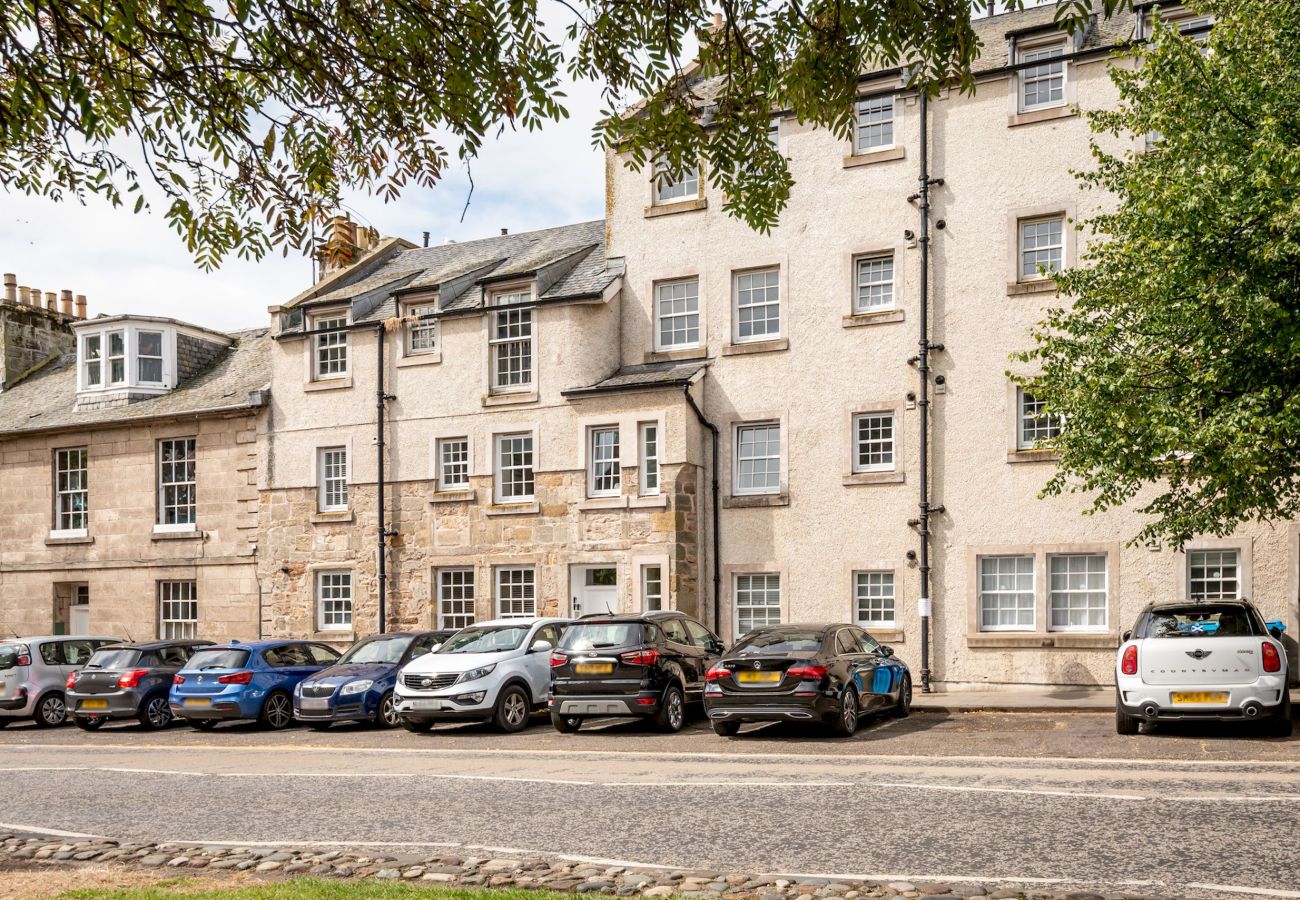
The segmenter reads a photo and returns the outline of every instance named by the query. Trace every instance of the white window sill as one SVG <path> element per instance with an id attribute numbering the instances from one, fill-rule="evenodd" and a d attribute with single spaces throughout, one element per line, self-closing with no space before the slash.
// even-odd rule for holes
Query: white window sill
<path id="1" fill-rule="evenodd" d="M 1013 127 L 1041 122 L 1074 117 L 1078 115 L 1078 108 L 1063 104 L 1062 105 L 1024 110 L 1010 114 L 1008 120 L 1008 127 Z"/>
<path id="2" fill-rule="evenodd" d="M 310 640 L 327 643 L 334 642 L 353 642 L 356 636 L 354 628 L 351 626 L 340 628 L 319 629 L 307 639 Z"/>
<path id="3" fill-rule="evenodd" d="M 524 500 L 501 503 L 497 502 L 490 504 L 483 510 L 483 514 L 489 516 L 500 516 L 534 514 L 540 512 L 540 503 L 535 500 Z"/>
<path id="4" fill-rule="evenodd" d="M 94 538 L 89 535 L 87 530 L 51 530 L 45 540 L 46 546 L 81 544 L 89 544 L 94 542 Z"/>
<path id="5" fill-rule="evenodd" d="M 667 508 L 668 504 L 668 499 L 666 495 L 662 494 L 653 494 L 655 495 L 636 496 L 629 498 L 629 507 L 634 508 Z"/>
<path id="6" fill-rule="evenodd" d="M 354 385 L 351 376 L 350 376 L 336 377 L 325 379 L 312 380 L 304 384 L 304 391 L 309 392 L 349 389 Z"/>
<path id="7" fill-rule="evenodd" d="M 629 499 L 625 496 L 603 496 L 586 498 L 578 503 L 578 510 L 606 510 L 627 508 Z"/>
<path id="8" fill-rule="evenodd" d="M 842 477 L 842 485 L 847 486 L 886 484 L 899 484 L 905 482 L 905 473 L 895 470 L 882 470 L 880 471 L 868 471 L 851 473 Z"/>
<path id="9" fill-rule="evenodd" d="M 889 645 L 905 643 L 905 633 L 895 625 L 876 625 L 858 622 L 858 626 L 865 630 L 880 643 Z"/>
<path id="10" fill-rule="evenodd" d="M 787 350 L 789 346 L 789 338 L 774 338 L 774 339 L 743 342 L 735 342 L 723 346 L 721 352 L 723 356 L 743 355 Z"/>
<path id="11" fill-rule="evenodd" d="M 492 407 L 529 404 L 538 402 L 539 396 L 536 390 L 493 393 L 482 396 L 482 407 Z"/>
<path id="12" fill-rule="evenodd" d="M 442 362 L 442 354 L 440 350 L 407 355 L 399 357 L 394 366 L 399 368 L 415 366 L 438 364 Z"/>
<path id="13" fill-rule="evenodd" d="M 428 502 L 435 503 L 472 502 L 476 501 L 476 492 L 471 488 L 458 489 L 440 490 L 435 492 L 428 496 Z"/>
<path id="14" fill-rule="evenodd" d="M 352 509 L 342 509 L 340 510 L 325 510 L 319 511 L 311 515 L 310 520 L 311 524 L 324 524 L 347 523 L 353 522 L 355 517 Z"/>
<path id="15" fill-rule="evenodd" d="M 789 505 L 790 499 L 788 493 L 780 493 L 776 494 L 747 494 L 724 496 L 721 501 L 724 508 L 749 508 L 782 507 Z"/>
<path id="16" fill-rule="evenodd" d="M 196 524 L 192 523 L 178 524 L 167 524 L 155 523 L 152 529 L 154 534 L 171 533 L 195 532 L 197 528 Z"/>
<path id="17" fill-rule="evenodd" d="M 1054 278 L 1040 278 L 1030 280 L 1008 283 L 1007 288 L 1007 296 L 1015 296 L 1042 293 L 1053 293 L 1057 291 L 1057 284 Z"/>
<path id="18" fill-rule="evenodd" d="M 155 525 L 152 532 L 151 540 L 156 541 L 183 540 L 201 540 L 205 538 L 205 533 L 192 526 L 181 527 L 160 525 Z"/>
<path id="19" fill-rule="evenodd" d="M 1008 450 L 1006 459 L 1007 463 L 1026 463 L 1053 462 L 1058 460 L 1060 455 L 1058 451 L 1050 449 L 1015 449 Z"/>
<path id="20" fill-rule="evenodd" d="M 900 309 L 884 309 L 865 312 L 860 312 L 844 316 L 841 322 L 844 328 L 878 325 L 901 322 L 905 319 L 904 311 Z"/>
<path id="21" fill-rule="evenodd" d="M 967 646 L 974 648 L 1034 649 L 1095 649 L 1113 651 L 1119 646 L 1118 634 L 1095 632 L 1084 633 L 1076 632 L 1003 631 L 986 631 L 966 635 Z"/>
<path id="22" fill-rule="evenodd" d="M 895 146 L 865 151 L 860 153 L 854 153 L 843 158 L 842 168 L 851 168 L 904 159 L 905 155 L 905 148 L 901 146 Z"/>
<path id="23" fill-rule="evenodd" d="M 654 350 L 645 355 L 644 362 L 660 362 L 702 359 L 707 359 L 707 348 L 702 345 L 675 347 Z"/>
<path id="24" fill-rule="evenodd" d="M 690 198 L 651 205 L 644 209 L 644 218 L 651 218 L 707 209 L 707 200 L 703 198 Z"/>

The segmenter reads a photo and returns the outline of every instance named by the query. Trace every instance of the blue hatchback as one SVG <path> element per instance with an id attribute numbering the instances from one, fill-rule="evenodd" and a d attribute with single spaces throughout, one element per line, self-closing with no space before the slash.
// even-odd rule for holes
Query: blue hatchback
<path id="1" fill-rule="evenodd" d="M 280 730 L 293 721 L 292 693 L 301 680 L 338 661 L 339 653 L 325 644 L 288 640 L 269 641 L 231 642 L 198 650 L 175 676 L 169 696 L 169 704 L 173 715 L 199 730 L 210 730 L 221 720 L 255 720 L 263 727 Z"/>
<path id="2" fill-rule="evenodd" d="M 370 721 L 381 727 L 394 727 L 400 723 L 393 699 L 393 690 L 398 673 L 410 660 L 433 651 L 455 632 L 451 630 L 381 634 L 369 637 L 357 643 L 334 665 L 302 680 L 294 691 L 293 710 L 295 717 L 314 728 L 323 729 L 338 721 Z"/>

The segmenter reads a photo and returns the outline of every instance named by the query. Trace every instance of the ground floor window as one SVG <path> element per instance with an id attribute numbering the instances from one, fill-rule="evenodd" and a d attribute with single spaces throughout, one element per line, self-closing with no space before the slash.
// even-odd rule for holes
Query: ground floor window
<path id="1" fill-rule="evenodd" d="M 1239 558 L 1237 549 L 1219 550 L 1196 550 L 1188 552 L 1188 577 L 1189 598 L 1195 600 L 1239 599 L 1240 595 Z"/>
<path id="2" fill-rule="evenodd" d="M 348 630 L 352 627 L 353 615 L 352 573 L 345 571 L 321 571 L 316 573 L 317 613 L 318 626 L 320 630 Z"/>
<path id="3" fill-rule="evenodd" d="M 773 573 L 741 574 L 735 576 L 736 621 L 737 635 L 743 635 L 757 627 L 779 624 L 781 617 L 780 588 L 780 575 Z"/>
<path id="4" fill-rule="evenodd" d="M 857 572 L 854 576 L 855 601 L 857 624 L 865 629 L 894 628 L 896 623 L 895 602 L 895 581 L 893 572 Z"/>
<path id="5" fill-rule="evenodd" d="M 496 569 L 496 604 L 498 617 L 503 619 L 516 618 L 530 618 L 536 616 L 536 573 L 532 567 L 504 567 Z"/>
<path id="6" fill-rule="evenodd" d="M 158 584 L 159 598 L 159 638 L 164 640 L 173 639 L 194 639 L 197 635 L 198 616 L 196 583 L 192 581 L 163 581 Z"/>
<path id="7" fill-rule="evenodd" d="M 475 582 L 474 571 L 469 568 L 439 570 L 438 576 L 438 627 L 445 629 L 460 629 L 473 624 L 475 620 Z"/>
<path id="8" fill-rule="evenodd" d="M 1050 628 L 1054 630 L 1105 630 L 1108 623 L 1107 580 L 1107 557 L 1103 554 L 1063 554 L 1049 556 L 1049 600 Z"/>
<path id="9" fill-rule="evenodd" d="M 991 631 L 1004 630 L 1018 631 L 1035 629 L 1034 557 L 1029 555 L 981 557 L 979 561 L 979 618 L 981 630 Z"/>

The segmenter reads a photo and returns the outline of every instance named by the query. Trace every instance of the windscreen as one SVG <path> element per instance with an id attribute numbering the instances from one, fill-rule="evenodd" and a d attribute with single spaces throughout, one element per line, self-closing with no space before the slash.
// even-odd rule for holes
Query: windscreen
<path id="1" fill-rule="evenodd" d="M 1204 637 L 1237 637 L 1263 634 L 1244 607 L 1233 605 L 1196 604 L 1185 607 L 1170 607 L 1154 610 L 1149 615 L 1144 636 L 1149 638 Z"/>
<path id="2" fill-rule="evenodd" d="M 86 666 L 87 669 L 116 669 L 134 666 L 141 656 L 140 650 L 118 648 L 120 649 L 103 649 L 95 651 Z"/>
<path id="3" fill-rule="evenodd" d="M 786 631 L 764 631 L 750 634 L 735 645 L 727 656 L 800 654 L 813 653 L 820 651 L 823 638 L 821 633 L 816 631 Z"/>
<path id="4" fill-rule="evenodd" d="M 0 670 L 5 670 L 14 668 L 17 664 L 18 657 L 27 654 L 27 649 L 25 645 L 14 643 L 4 643 L 0 645 Z"/>
<path id="5" fill-rule="evenodd" d="M 588 650 L 596 650 L 642 643 L 642 629 L 640 623 L 614 622 L 603 623 L 576 623 L 564 634 L 561 644 L 562 648 L 575 651 Z"/>
<path id="6" fill-rule="evenodd" d="M 339 659 L 337 664 L 385 664 L 396 665 L 402 658 L 413 639 L 410 635 L 400 637 L 377 638 L 361 642 L 353 646 Z"/>
<path id="7" fill-rule="evenodd" d="M 507 625 L 501 626 L 468 627 L 456 633 L 435 652 L 440 653 L 480 653 L 503 652 L 516 649 L 521 645 L 531 626 L 527 625 Z"/>
<path id="8" fill-rule="evenodd" d="M 240 649 L 201 649 L 192 656 L 185 667 L 185 671 L 201 671 L 215 669 L 237 669 L 245 666 L 249 657 L 249 651 Z"/>

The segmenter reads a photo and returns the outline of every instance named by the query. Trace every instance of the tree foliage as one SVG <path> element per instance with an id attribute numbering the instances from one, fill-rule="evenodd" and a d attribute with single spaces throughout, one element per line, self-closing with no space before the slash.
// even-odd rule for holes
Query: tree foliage
<path id="1" fill-rule="evenodd" d="M 1290 518 L 1300 513 L 1300 112 L 1300 6 L 1292 0 L 1205 0 L 1194 5 L 1217 20 L 1204 44 L 1172 27 L 1159 27 L 1136 67 L 1112 69 L 1122 102 L 1115 110 L 1092 113 L 1095 168 L 1081 176 L 1089 186 L 1114 193 L 1119 205 L 1086 223 L 1094 241 L 1077 267 L 1058 278 L 1072 305 L 1053 310 L 1035 333 L 1035 349 L 1018 357 L 1042 369 L 1024 386 L 1064 420 L 1058 470 L 1045 489 L 1050 494 L 1077 491 L 1092 493 L 1092 511 L 1134 502 L 1150 517 L 1135 539 L 1181 545 L 1196 534 L 1226 535 L 1244 520 Z M 1102 151 L 1097 139 L 1121 139 L 1125 152 Z"/>
<path id="2" fill-rule="evenodd" d="M 608 118 L 597 130 L 598 138 L 628 149 L 639 166 L 656 157 L 676 172 L 702 157 L 707 178 L 731 196 L 730 211 L 759 230 L 773 227 L 791 188 L 786 166 L 764 138 L 773 107 L 846 134 L 858 75 L 866 59 L 907 63 L 912 80 L 928 83 L 965 76 L 977 50 L 967 0 L 722 0 L 724 27 L 711 28 L 712 6 L 703 0 L 557 0 L 545 12 L 572 18 L 567 39 L 550 37 L 535 0 L 10 0 L 0 5 L 0 186 L 58 200 L 99 195 L 142 212 L 155 200 L 202 267 L 214 267 L 230 253 L 257 259 L 273 247 L 306 248 L 312 223 L 335 209 L 345 192 L 361 190 L 394 200 L 407 185 L 435 185 L 449 166 L 471 158 L 498 128 L 536 129 L 567 114 L 559 88 L 565 73 L 604 84 Z M 684 54 L 698 42 L 700 71 L 718 76 L 711 97 L 699 97 L 694 80 L 680 74 Z M 1061 17 L 1079 23 L 1093 0 L 1070 0 L 1059 8 Z M 638 115 L 623 115 L 632 102 L 645 98 Z M 1096 0 L 1108 9 L 1123 0 Z"/>

